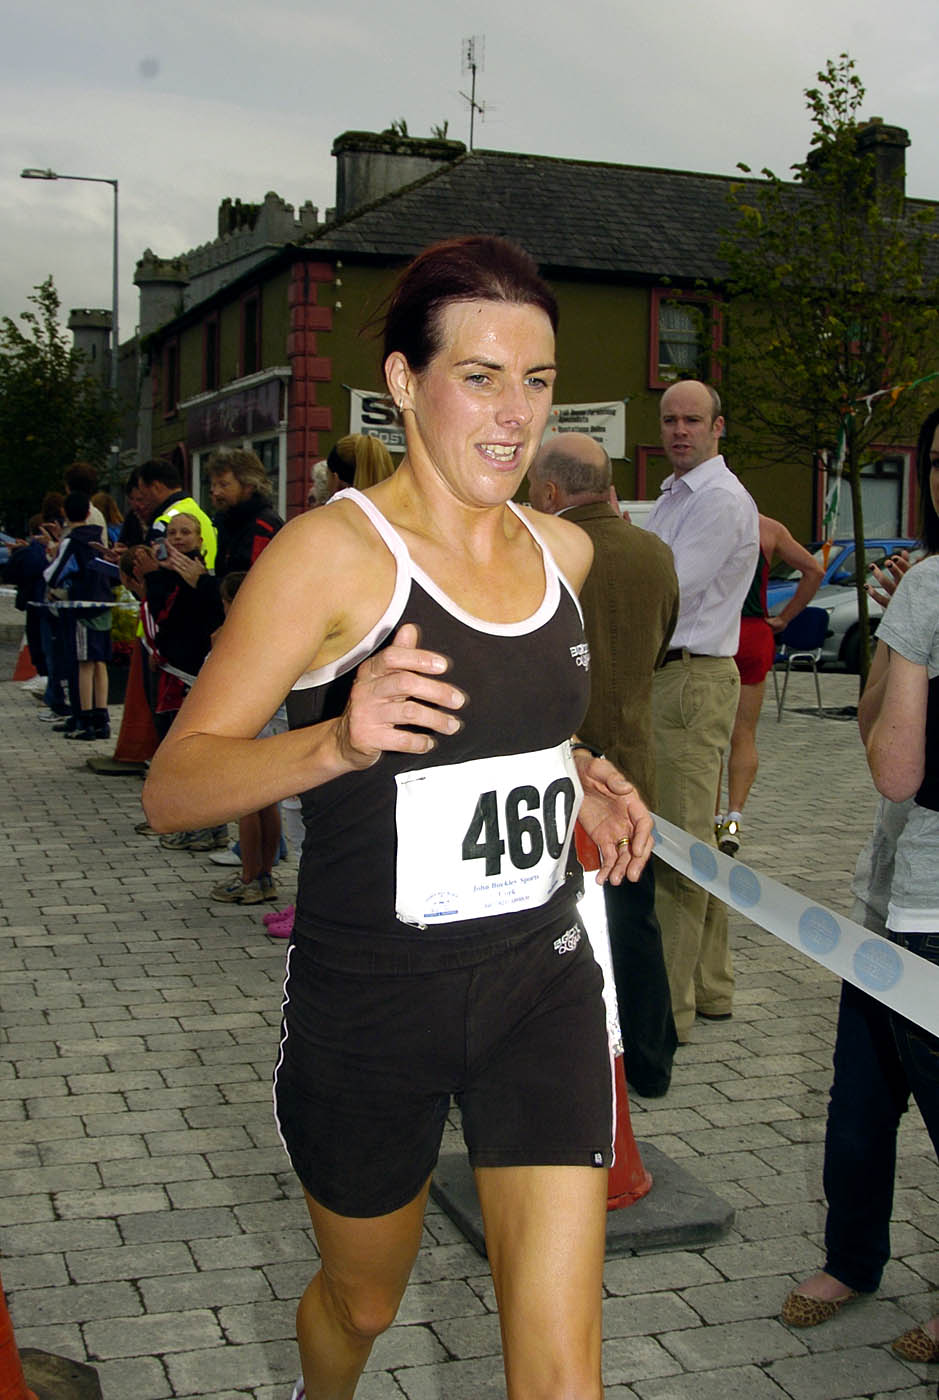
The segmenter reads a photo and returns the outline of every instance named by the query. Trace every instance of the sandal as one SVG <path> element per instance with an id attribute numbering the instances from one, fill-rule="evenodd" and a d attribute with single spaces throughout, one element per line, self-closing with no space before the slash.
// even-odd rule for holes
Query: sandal
<path id="1" fill-rule="evenodd" d="M 789 1294 L 785 1300 L 781 1312 L 782 1321 L 792 1327 L 812 1327 L 820 1325 L 832 1319 L 844 1304 L 862 1295 L 852 1290 L 840 1299 L 819 1299 L 794 1291 Z"/>
<path id="2" fill-rule="evenodd" d="M 910 1361 L 925 1363 L 939 1362 L 939 1341 L 922 1327 L 918 1325 L 890 1343 L 892 1350 L 897 1354 Z"/>

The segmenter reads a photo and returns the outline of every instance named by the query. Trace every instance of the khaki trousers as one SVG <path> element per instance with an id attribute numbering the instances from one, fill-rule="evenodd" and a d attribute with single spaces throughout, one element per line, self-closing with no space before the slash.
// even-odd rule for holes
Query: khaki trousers
<path id="1" fill-rule="evenodd" d="M 653 685 L 653 723 L 656 752 L 658 811 L 664 818 L 711 846 L 715 845 L 714 818 L 718 796 L 722 754 L 729 744 L 739 695 L 739 675 L 733 658 L 691 657 L 687 655 L 664 665 L 655 675 Z M 661 860 L 656 867 L 656 912 L 660 923 L 676 1030 L 680 1041 L 687 1040 L 697 1010 L 716 1015 L 731 1012 L 734 982 L 728 939 L 726 906 Z"/>

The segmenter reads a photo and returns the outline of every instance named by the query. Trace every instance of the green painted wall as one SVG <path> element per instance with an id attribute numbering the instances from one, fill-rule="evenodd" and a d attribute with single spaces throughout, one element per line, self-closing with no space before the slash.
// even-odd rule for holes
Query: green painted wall
<path id="1" fill-rule="evenodd" d="M 319 433 L 319 453 L 325 456 L 337 440 L 349 432 L 351 399 L 347 387 L 383 392 L 385 388 L 381 370 L 381 347 L 380 324 L 369 326 L 374 319 L 380 323 L 382 304 L 394 285 L 396 270 L 347 263 L 340 259 L 334 282 L 319 284 L 317 300 L 319 305 L 333 308 L 333 329 L 329 332 L 320 332 L 317 337 L 318 352 L 332 360 L 332 380 L 318 386 L 317 401 L 331 409 L 333 430 Z"/>
<path id="2" fill-rule="evenodd" d="M 626 460 L 613 462 L 615 482 L 620 497 L 654 499 L 670 467 L 660 451 L 659 406 L 662 391 L 649 386 L 651 287 L 556 279 L 552 282 L 560 307 L 556 401 L 570 403 L 626 399 Z M 332 330 L 317 332 L 317 354 L 330 360 L 331 378 L 316 385 L 317 403 L 331 411 L 333 430 L 317 433 L 317 455 L 323 455 L 350 427 L 350 387 L 383 391 L 379 326 L 384 302 L 399 270 L 339 260 L 334 281 L 316 283 L 317 305 L 333 309 Z M 809 542 L 813 535 L 814 478 L 810 464 L 764 461 L 726 382 L 723 387 L 730 404 L 724 449 L 727 460 L 753 495 L 761 511 L 783 521 L 800 541 Z M 265 368 L 286 363 L 289 269 L 281 267 L 262 284 L 262 354 Z M 219 308 L 221 385 L 231 382 L 239 373 L 241 296 Z M 194 324 L 180 334 L 181 398 L 201 393 L 202 327 Z M 165 456 L 185 437 L 184 414 L 165 421 L 158 411 L 154 418 L 154 451 Z M 646 464 L 645 490 L 640 490 L 638 472 L 641 458 Z"/>

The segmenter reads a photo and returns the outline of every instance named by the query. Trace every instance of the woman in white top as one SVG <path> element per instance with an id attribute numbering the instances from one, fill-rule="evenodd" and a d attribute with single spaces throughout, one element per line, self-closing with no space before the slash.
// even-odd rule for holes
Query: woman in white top
<path id="1" fill-rule="evenodd" d="M 882 796 L 909 809 L 887 808 L 896 842 L 886 916 L 887 937 L 920 956 L 939 963 L 939 659 L 939 413 L 928 416 L 920 432 L 918 466 L 926 558 L 911 568 L 900 562 L 888 587 L 889 605 L 879 627 L 877 650 L 858 713 L 873 780 Z M 849 1300 L 876 1290 L 889 1255 L 897 1129 L 912 1094 L 939 1154 L 939 1039 L 845 982 L 843 987 L 834 1058 L 835 1072 L 826 1134 L 824 1180 L 828 1205 L 825 1270 L 804 1281 L 785 1301 L 782 1318 L 793 1326 L 813 1326 L 828 1320 Z M 894 1351 L 913 1361 L 939 1361 L 939 1314 L 895 1339 Z M 879 858 L 889 857 L 892 838 Z"/>

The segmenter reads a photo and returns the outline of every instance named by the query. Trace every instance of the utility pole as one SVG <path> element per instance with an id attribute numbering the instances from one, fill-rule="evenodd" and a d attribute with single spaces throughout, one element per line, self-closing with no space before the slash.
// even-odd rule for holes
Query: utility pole
<path id="1" fill-rule="evenodd" d="M 460 96 L 469 104 L 470 112 L 469 147 L 470 152 L 474 147 L 474 129 L 476 112 L 482 118 L 485 113 L 485 103 L 476 101 L 476 79 L 477 71 L 482 71 L 484 67 L 485 36 L 477 35 L 463 39 L 461 46 L 461 71 L 471 75 L 470 94 L 460 92 Z"/>

